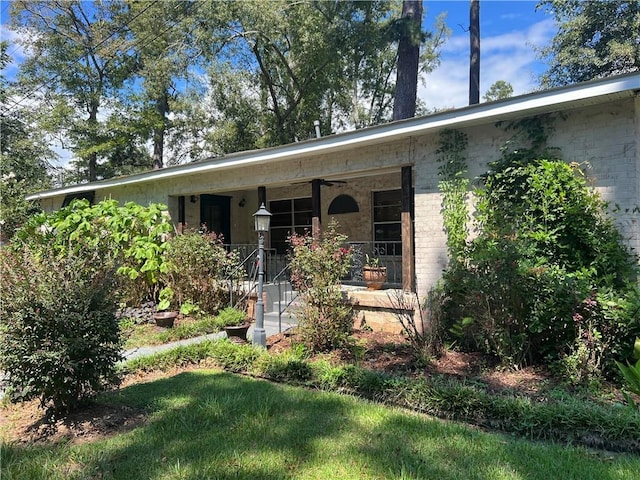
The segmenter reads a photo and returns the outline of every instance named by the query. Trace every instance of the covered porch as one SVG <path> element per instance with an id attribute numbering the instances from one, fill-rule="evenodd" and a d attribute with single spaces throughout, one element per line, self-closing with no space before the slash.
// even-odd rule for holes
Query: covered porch
<path id="1" fill-rule="evenodd" d="M 253 214 L 263 202 L 272 215 L 271 227 L 265 238 L 265 273 L 268 281 L 281 277 L 287 265 L 288 237 L 293 232 L 317 235 L 330 220 L 338 221 L 338 230 L 347 236 L 347 243 L 353 251 L 352 269 L 343 280 L 344 285 L 363 286 L 363 268 L 369 259 L 378 259 L 380 266 L 387 267 L 387 280 L 382 288 L 398 288 L 407 291 L 414 291 L 413 224 L 413 191 L 411 166 L 385 170 L 358 174 L 318 179 L 283 181 L 265 186 L 233 190 L 188 191 L 181 195 L 173 195 L 168 198 L 169 211 L 178 231 L 193 229 L 212 231 L 222 236 L 229 249 L 237 251 L 242 259 L 251 255 L 257 244 L 256 235 L 253 229 Z"/>

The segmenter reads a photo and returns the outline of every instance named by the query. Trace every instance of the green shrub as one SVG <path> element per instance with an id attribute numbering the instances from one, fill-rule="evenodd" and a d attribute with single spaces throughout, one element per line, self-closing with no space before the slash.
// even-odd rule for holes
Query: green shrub
<path id="1" fill-rule="evenodd" d="M 237 280 L 243 273 L 239 267 L 239 260 L 236 252 L 227 252 L 220 238 L 213 233 L 201 234 L 195 231 L 190 231 L 180 235 L 175 236 L 168 242 L 164 258 L 168 268 L 162 276 L 163 283 L 174 292 L 176 304 L 180 305 L 187 302 L 195 304 L 205 313 L 216 314 L 220 309 L 229 304 L 231 279 Z"/>
<path id="2" fill-rule="evenodd" d="M 465 262 L 455 262 L 443 277 L 448 299 L 445 309 L 449 323 L 464 346 L 493 353 L 506 365 L 513 366 L 545 362 L 565 362 L 565 370 L 574 381 L 592 380 L 613 366 L 613 360 L 629 349 L 624 342 L 631 336 L 640 333 L 640 325 L 632 313 L 639 302 L 636 286 L 637 263 L 624 246 L 619 233 L 606 214 L 606 205 L 590 190 L 577 166 L 544 159 L 516 157 L 491 163 L 492 170 L 483 178 L 484 189 L 478 192 L 477 218 L 480 234 L 467 246 Z"/>
<path id="3" fill-rule="evenodd" d="M 267 355 L 261 356 L 253 367 L 253 371 L 260 375 L 274 380 L 300 383 L 306 381 L 312 377 L 312 368 L 310 364 L 306 359 L 306 351 L 301 344 L 298 348 L 287 351 L 277 355 Z"/>
<path id="4" fill-rule="evenodd" d="M 341 289 L 340 280 L 350 270 L 351 250 L 345 247 L 346 236 L 337 233 L 337 224 L 332 220 L 319 239 L 308 235 L 293 234 L 289 239 L 291 250 L 291 282 L 300 293 L 302 304 L 296 311 L 300 332 L 304 342 L 311 351 L 325 351 L 346 345 L 353 330 L 353 309 Z"/>
<path id="5" fill-rule="evenodd" d="M 36 252 L 25 248 L 15 250 L 5 249 L 0 253 L 2 274 L 0 280 L 2 295 L 0 302 L 0 370 L 4 371 L 9 398 L 13 401 L 25 401 L 39 397 L 42 407 L 48 407 L 49 412 L 62 413 L 72 410 L 93 394 L 118 383 L 115 366 L 121 355 L 118 321 L 115 316 L 116 304 L 114 296 L 114 267 L 98 249 L 79 248 L 61 255 L 47 254 L 47 248 Z"/>
<path id="6" fill-rule="evenodd" d="M 91 206 L 87 200 L 75 200 L 70 205 L 52 213 L 44 213 L 34 216 L 18 231 L 14 240 L 16 245 L 25 245 L 31 249 L 44 248 L 47 254 L 64 255 L 70 252 L 77 252 L 83 248 L 100 248 L 103 255 L 115 261 L 118 266 L 118 288 L 121 300 L 133 305 L 149 299 L 156 301 L 160 289 L 158 283 L 160 274 L 167 269 L 163 261 L 164 242 L 166 235 L 173 230 L 166 213 L 166 206 L 159 204 L 152 204 L 146 207 L 130 202 L 120 206 L 116 200 L 106 200 Z"/>
<path id="7" fill-rule="evenodd" d="M 240 325 L 246 321 L 247 317 L 246 313 L 242 310 L 235 308 L 231 307 L 227 307 L 220 311 L 216 317 L 215 321 L 217 325 L 221 328 L 228 326 L 233 326 Z"/>
<path id="8" fill-rule="evenodd" d="M 636 361 L 634 365 L 628 362 L 625 364 L 615 361 L 626 382 L 628 390 L 635 395 L 640 395 L 640 338 L 636 338 L 634 345 L 634 350 L 633 357 Z M 639 407 L 630 395 L 625 392 L 625 398 L 630 406 L 635 409 Z"/>

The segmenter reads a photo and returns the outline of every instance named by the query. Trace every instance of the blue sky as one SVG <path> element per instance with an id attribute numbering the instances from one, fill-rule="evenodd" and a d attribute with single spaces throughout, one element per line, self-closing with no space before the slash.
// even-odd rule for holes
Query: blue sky
<path id="1" fill-rule="evenodd" d="M 535 11 L 536 1 L 522 0 L 480 0 L 481 63 L 480 98 L 497 79 L 507 81 L 514 87 L 514 95 L 529 93 L 538 87 L 540 74 L 546 70 L 546 66 L 537 59 L 534 46 L 547 46 L 555 34 L 556 28 L 552 17 L 543 11 Z M 452 33 L 442 49 L 440 66 L 424 79 L 424 84 L 419 84 L 418 95 L 429 109 L 460 107 L 468 105 L 469 51 L 469 0 L 455 0 L 433 1 L 425 0 L 424 28 L 430 29 L 439 13 L 447 11 L 446 22 Z M 0 18 L 3 25 L 8 21 L 9 0 L 0 0 Z M 22 49 L 11 44 L 8 51 L 19 62 Z M 3 27 L 0 36 L 4 40 L 13 40 L 14 34 Z M 5 73 L 10 79 L 15 74 L 16 64 L 9 67 Z M 60 150 L 62 165 L 68 161 L 68 153 Z"/>
<path id="2" fill-rule="evenodd" d="M 546 65 L 537 60 L 534 45 L 539 47 L 548 45 L 555 34 L 556 28 L 552 16 L 541 10 L 535 11 L 536 1 L 518 0 L 480 0 L 481 70 L 480 86 L 481 98 L 494 81 L 501 80 L 509 82 L 514 88 L 514 95 L 528 93 L 537 88 L 539 75 L 546 70 Z M 441 11 L 448 11 L 446 22 L 452 33 L 442 50 L 440 67 L 426 78 L 426 86 L 419 86 L 419 96 L 426 104 L 428 108 L 462 107 L 468 104 L 469 60 L 469 4 L 469 0 L 449 0 L 445 1 L 424 1 L 426 13 L 423 17 L 424 26 L 428 29 Z"/>
<path id="3" fill-rule="evenodd" d="M 515 95 L 528 93 L 538 86 L 538 77 L 546 68 L 536 58 L 534 47 L 548 44 L 555 33 L 555 26 L 551 16 L 535 9 L 536 1 L 524 0 L 480 0 L 481 62 L 481 97 L 495 80 L 505 80 L 513 85 Z M 447 11 L 447 24 L 453 33 L 442 49 L 441 66 L 425 79 L 427 85 L 419 87 L 419 95 L 430 108 L 462 107 L 468 103 L 468 70 L 469 38 L 467 30 L 469 22 L 469 0 L 457 0 L 431 1 L 425 0 L 424 27 L 429 29 L 440 12 Z M 0 0 L 0 16 L 3 24 L 7 21 L 10 0 Z M 12 41 L 13 33 L 2 28 L 1 38 Z M 21 50 L 12 45 L 8 52 L 19 55 Z M 6 73 L 11 77 L 15 68 L 10 68 Z"/>

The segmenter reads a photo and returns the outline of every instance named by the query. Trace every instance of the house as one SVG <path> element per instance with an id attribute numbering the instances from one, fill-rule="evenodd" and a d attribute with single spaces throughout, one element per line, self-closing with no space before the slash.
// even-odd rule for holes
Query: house
<path id="1" fill-rule="evenodd" d="M 640 216 L 636 208 L 640 203 L 640 72 L 515 97 L 267 149 L 248 151 L 144 173 L 36 193 L 27 198 L 40 201 L 44 210 L 56 210 L 72 197 L 85 196 L 97 201 L 107 198 L 144 204 L 159 202 L 167 204 L 176 228 L 205 224 L 209 229 L 224 234 L 225 243 L 239 246 L 256 244 L 252 215 L 263 202 L 273 215 L 266 244 L 274 259 L 285 253 L 287 236 L 290 231 L 317 230 L 333 216 L 359 252 L 376 254 L 390 269 L 389 285 L 416 292 L 421 298 L 439 278 L 447 263 L 446 241 L 441 214 L 441 196 L 438 189 L 438 162 L 439 134 L 445 129 L 455 129 L 467 134 L 469 175 L 472 179 L 486 171 L 487 163 L 499 157 L 500 147 L 514 134 L 496 123 L 522 119 L 543 114 L 556 114 L 555 127 L 547 143 L 560 149 L 562 158 L 568 162 L 588 163 L 588 174 L 594 186 L 605 199 L 618 206 L 615 217 L 629 246 L 640 252 Z"/>

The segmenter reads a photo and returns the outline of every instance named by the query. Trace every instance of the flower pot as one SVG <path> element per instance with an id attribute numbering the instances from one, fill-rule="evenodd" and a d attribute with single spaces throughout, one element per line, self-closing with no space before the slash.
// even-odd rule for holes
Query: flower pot
<path id="1" fill-rule="evenodd" d="M 363 279 L 368 289 L 373 290 L 380 290 L 387 279 L 387 267 L 369 267 L 365 266 L 363 269 Z"/>
<path id="2" fill-rule="evenodd" d="M 157 325 L 161 327 L 168 328 L 173 327 L 175 319 L 178 315 L 178 311 L 163 311 L 159 312 L 156 312 L 153 317 Z"/>
<path id="3" fill-rule="evenodd" d="M 241 342 L 247 342 L 247 332 L 251 324 L 249 321 L 247 321 L 241 325 L 225 326 L 224 329 L 227 334 L 227 336 L 230 341 Z"/>

